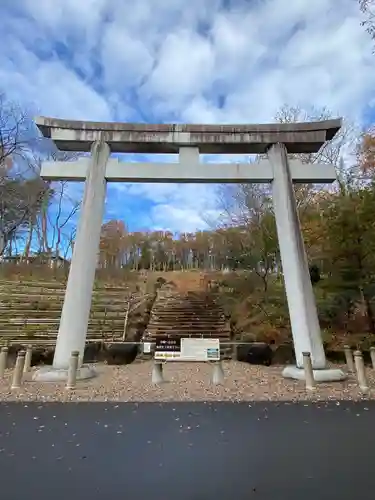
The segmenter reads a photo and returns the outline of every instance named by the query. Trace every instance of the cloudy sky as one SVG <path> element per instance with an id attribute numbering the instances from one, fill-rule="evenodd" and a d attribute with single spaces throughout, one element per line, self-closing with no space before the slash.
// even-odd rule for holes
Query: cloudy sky
<path id="1" fill-rule="evenodd" d="M 328 107 L 334 115 L 341 115 L 362 124 L 375 121 L 375 60 L 370 39 L 360 24 L 361 16 L 355 0 L 130 0 L 0 0 L 0 11 L 2 42 L 0 46 L 0 88 L 11 98 L 40 115 L 83 120 L 159 122 L 222 123 L 271 122 L 282 105 Z M 105 218 L 123 218 L 132 230 L 160 228 L 175 231 L 188 231 L 205 227 L 207 218 L 212 219 L 218 211 L 214 187 L 199 185 L 134 185 L 114 184 L 109 187 Z"/>

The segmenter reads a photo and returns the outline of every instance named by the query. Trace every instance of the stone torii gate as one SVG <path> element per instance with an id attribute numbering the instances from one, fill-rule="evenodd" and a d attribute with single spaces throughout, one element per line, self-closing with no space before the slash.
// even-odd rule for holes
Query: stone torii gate
<path id="1" fill-rule="evenodd" d="M 304 378 L 302 352 L 310 352 L 316 381 L 340 380 L 346 377 L 341 370 L 327 369 L 317 312 L 293 189 L 293 183 L 332 183 L 336 178 L 335 167 L 329 164 L 303 164 L 297 160 L 288 160 L 288 153 L 317 153 L 325 142 L 331 140 L 341 127 L 341 119 L 316 122 L 260 125 L 208 125 L 108 123 L 73 121 L 39 117 L 34 120 L 44 136 L 52 139 L 58 148 L 64 151 L 91 152 L 91 156 L 68 162 L 46 162 L 42 164 L 41 177 L 47 180 L 85 181 L 85 189 L 59 328 L 53 366 L 40 369 L 34 376 L 35 380 L 46 381 L 66 379 L 71 351 L 78 350 L 81 354 L 78 378 L 88 378 L 95 374 L 82 361 L 87 332 L 105 202 L 107 182 L 240 183 L 272 183 L 273 201 L 297 366 L 284 368 L 283 376 L 298 379 Z M 171 153 L 179 154 L 179 163 L 157 163 L 123 162 L 110 157 L 111 153 L 139 153 L 148 154 Z M 267 159 L 256 163 L 226 163 L 210 164 L 200 163 L 200 154 L 267 154 Z"/>

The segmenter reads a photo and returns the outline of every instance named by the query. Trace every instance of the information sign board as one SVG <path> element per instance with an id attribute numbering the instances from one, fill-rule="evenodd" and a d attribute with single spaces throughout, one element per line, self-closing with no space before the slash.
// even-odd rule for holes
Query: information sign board
<path id="1" fill-rule="evenodd" d="M 159 360 L 182 361 L 194 361 L 198 362 L 213 361 L 220 361 L 220 343 L 219 339 L 193 338 L 159 337 L 156 342 L 155 349 L 155 359 Z"/>

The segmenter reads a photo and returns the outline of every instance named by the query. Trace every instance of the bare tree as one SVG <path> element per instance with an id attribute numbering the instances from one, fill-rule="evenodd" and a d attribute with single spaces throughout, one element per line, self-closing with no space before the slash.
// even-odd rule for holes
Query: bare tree
<path id="1" fill-rule="evenodd" d="M 73 199 L 66 191 L 67 182 L 61 181 L 55 190 L 56 210 L 54 217 L 49 216 L 48 219 L 52 228 L 51 245 L 54 249 L 54 254 L 57 259 L 60 255 L 61 245 L 64 238 L 63 234 L 63 230 L 76 214 L 80 207 L 80 202 Z"/>
<path id="2" fill-rule="evenodd" d="M 2 255 L 7 245 L 11 240 L 15 240 L 16 234 L 27 227 L 33 215 L 39 209 L 41 201 L 48 187 L 40 178 L 36 171 L 35 165 L 32 154 L 32 148 L 36 137 L 32 122 L 20 106 L 6 99 L 5 94 L 0 94 L 0 255 Z"/>
<path id="3" fill-rule="evenodd" d="M 375 40 L 375 0 L 359 0 L 360 8 L 365 17 L 361 24 L 365 27 L 370 36 Z"/>
<path id="4" fill-rule="evenodd" d="M 64 251 L 62 245 L 67 242 L 69 247 L 71 238 L 72 232 L 69 226 L 80 207 L 80 201 L 76 200 L 69 194 L 68 185 L 67 181 L 60 181 L 50 186 L 50 191 L 43 201 L 40 209 L 32 224 L 29 229 L 30 233 L 35 233 L 36 238 L 39 246 L 37 252 L 46 256 L 59 258 Z M 31 240 L 31 234 L 29 234 L 29 240 Z"/>
<path id="5" fill-rule="evenodd" d="M 1 167 L 0 175 L 3 175 L 11 169 L 17 157 L 25 157 L 30 150 L 30 142 L 31 122 L 27 115 L 21 107 L 15 103 L 7 100 L 4 93 L 0 93 L 0 169 Z"/>
<path id="6" fill-rule="evenodd" d="M 2 255 L 9 241 L 16 236 L 16 234 L 28 227 L 39 209 L 43 198 L 48 189 L 39 178 L 28 180 L 20 180 L 4 179 L 0 187 L 0 255 Z"/>

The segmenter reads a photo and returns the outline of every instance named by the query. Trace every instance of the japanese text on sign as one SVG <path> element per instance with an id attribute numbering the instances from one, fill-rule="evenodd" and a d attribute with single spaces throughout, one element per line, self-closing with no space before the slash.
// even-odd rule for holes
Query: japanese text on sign
<path id="1" fill-rule="evenodd" d="M 174 359 L 180 357 L 181 345 L 181 339 L 174 337 L 160 337 L 156 339 L 155 350 L 155 359 Z"/>

